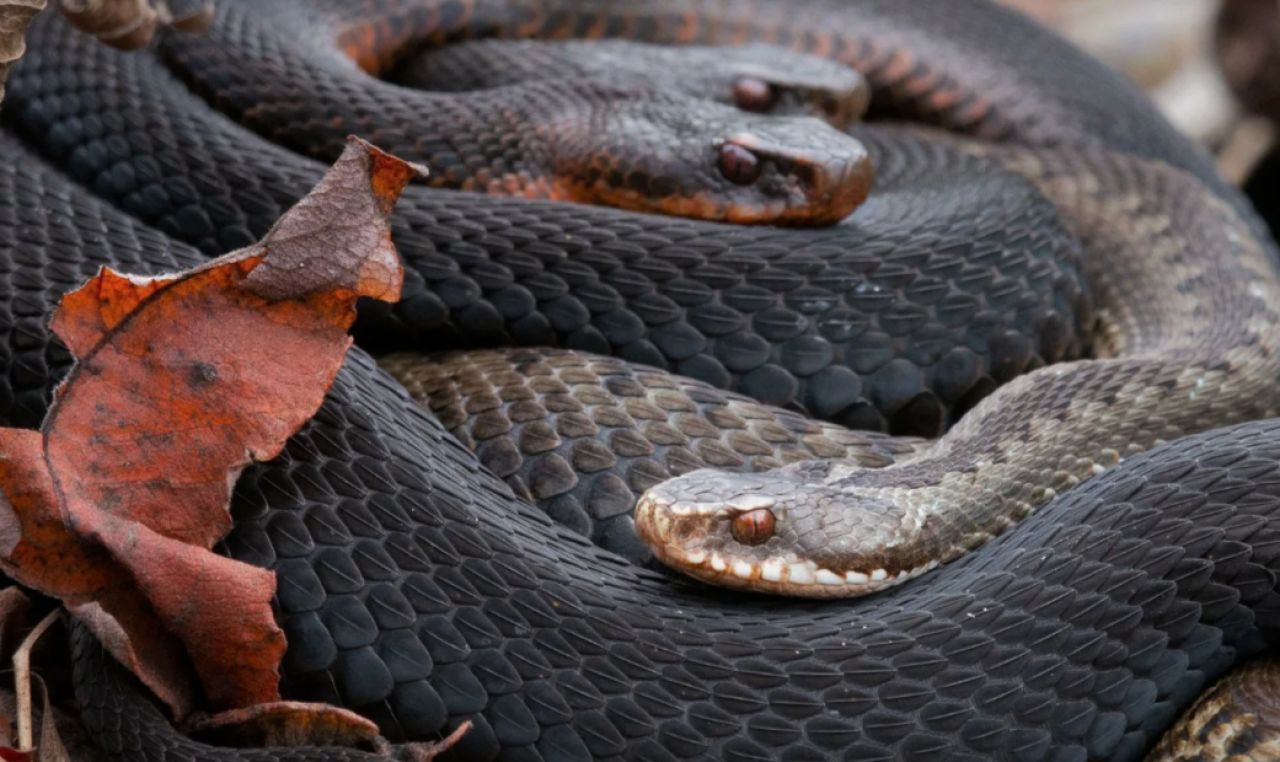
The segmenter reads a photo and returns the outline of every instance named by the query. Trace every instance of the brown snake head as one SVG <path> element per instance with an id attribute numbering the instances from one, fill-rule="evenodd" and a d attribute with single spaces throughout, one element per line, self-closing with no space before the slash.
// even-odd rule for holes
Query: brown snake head
<path id="1" fill-rule="evenodd" d="M 535 81 L 582 77 L 616 86 L 676 94 L 723 103 L 752 113 L 817 117 L 842 130 L 864 116 L 870 101 L 870 85 L 858 71 L 835 61 L 767 44 L 749 44 L 740 46 L 654 45 L 624 39 L 560 40 L 522 39 L 481 39 L 451 43 L 410 57 L 388 76 L 397 83 L 435 92 L 466 92 Z"/>
<path id="2" fill-rule="evenodd" d="M 825 225 L 842 221 L 866 199 L 874 176 L 869 156 L 862 143 L 813 117 L 756 116 L 715 102 L 657 96 L 597 107 L 587 119 L 580 115 L 558 119 L 541 133 L 553 147 L 548 198 L 685 217 L 746 224 Z"/>
<path id="3" fill-rule="evenodd" d="M 850 511 L 849 494 L 829 490 L 822 478 L 830 463 L 804 462 L 762 474 L 739 474 L 708 470 L 694 471 L 651 488 L 639 499 L 635 514 L 636 532 L 664 564 L 688 575 L 719 586 L 812 598 L 854 597 L 887 588 L 938 566 L 927 554 L 907 546 L 900 512 L 870 492 Z"/>
<path id="4" fill-rule="evenodd" d="M 749 112 L 785 116 L 814 116 L 841 130 L 848 127 L 864 115 L 870 103 L 870 86 L 858 71 L 831 60 L 803 54 L 769 45 L 752 44 L 738 47 L 683 47 L 661 52 L 666 55 L 682 57 L 671 66 L 670 86 L 695 97 L 713 99 Z M 665 78 L 656 83 L 667 87 Z M 653 63 L 645 62 L 651 72 Z"/>

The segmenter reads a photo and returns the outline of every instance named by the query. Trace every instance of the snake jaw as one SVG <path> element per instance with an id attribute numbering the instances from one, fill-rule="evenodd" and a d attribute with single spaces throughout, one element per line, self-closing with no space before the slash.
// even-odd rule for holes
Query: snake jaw
<path id="1" fill-rule="evenodd" d="M 887 496 L 873 489 L 859 490 L 850 506 L 851 491 L 833 491 L 827 480 L 846 481 L 850 474 L 825 462 L 800 463 L 762 474 L 734 474 L 705 469 L 689 473 L 653 487 L 636 503 L 635 522 L 637 532 L 660 562 L 687 575 L 718 586 L 813 598 L 835 598 L 867 595 L 901 583 L 937 567 L 942 561 L 905 544 L 901 518 Z M 774 518 L 766 538 L 738 536 L 734 521 L 764 510 Z"/>
<path id="2" fill-rule="evenodd" d="M 815 139 L 808 143 L 790 137 L 799 133 L 780 131 L 792 125 L 759 125 L 752 129 L 733 134 L 717 148 L 719 155 L 729 146 L 755 157 L 757 168 L 751 184 L 762 200 L 756 203 L 744 202 L 726 206 L 724 212 L 726 221 L 745 224 L 768 222 L 777 224 L 814 225 L 833 224 L 849 216 L 867 199 L 873 183 L 874 173 L 869 154 L 861 143 L 840 132 L 835 140 L 820 139 L 824 130 L 834 132 L 825 123 L 809 117 L 794 120 L 814 122 L 811 134 Z"/>
<path id="3" fill-rule="evenodd" d="M 719 103 L 657 97 L 619 106 L 586 125 L 572 113 L 553 117 L 537 132 L 549 142 L 545 177 L 528 189 L 534 196 L 737 224 L 830 225 L 846 219 L 869 195 L 874 173 L 868 150 L 860 141 L 814 117 L 753 115 Z"/>

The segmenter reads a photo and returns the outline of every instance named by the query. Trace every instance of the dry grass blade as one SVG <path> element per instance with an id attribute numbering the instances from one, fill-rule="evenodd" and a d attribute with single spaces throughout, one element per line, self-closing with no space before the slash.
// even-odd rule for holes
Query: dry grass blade
<path id="1" fill-rule="evenodd" d="M 28 635 L 14 653 L 13 661 L 15 673 L 15 690 L 17 698 L 17 711 L 18 741 L 20 749 L 30 749 L 34 747 L 34 740 L 32 730 L 31 679 L 30 664 L 30 655 L 35 645 L 52 624 L 59 619 L 62 609 L 55 609 L 43 618 Z M 51 714 L 46 695 L 46 716 Z"/>

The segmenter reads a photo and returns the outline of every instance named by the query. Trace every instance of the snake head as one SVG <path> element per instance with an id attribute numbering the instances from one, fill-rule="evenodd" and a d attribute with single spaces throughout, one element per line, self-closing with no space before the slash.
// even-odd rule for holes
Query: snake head
<path id="1" fill-rule="evenodd" d="M 698 99 L 715 101 L 751 112 L 776 115 L 815 116 L 843 130 L 865 113 L 870 101 L 870 86 L 859 72 L 835 61 L 766 44 L 728 46 L 648 44 L 626 39 L 481 39 L 454 42 L 411 56 L 388 75 L 397 83 L 430 91 L 461 92 L 533 82 L 581 77 L 619 86 L 685 95 Z"/>
<path id="2" fill-rule="evenodd" d="M 889 587 L 935 567 L 937 562 L 909 533 L 899 508 L 872 490 L 861 495 L 844 487 L 838 490 L 828 484 L 829 462 L 808 462 L 761 474 L 742 474 L 708 470 L 694 471 L 650 488 L 638 502 L 635 515 L 636 531 L 661 562 L 687 575 L 724 587 L 814 598 L 855 597 Z"/>
<path id="3" fill-rule="evenodd" d="M 541 134 L 552 144 L 552 198 L 707 220 L 749 224 L 826 225 L 841 221 L 868 197 L 874 174 L 868 152 L 858 140 L 813 117 L 763 117 L 710 101 L 671 97 L 629 98 L 594 109 L 590 119 L 565 118 Z"/>
<path id="4" fill-rule="evenodd" d="M 764 44 L 750 44 L 737 47 L 680 47 L 667 54 L 680 56 L 678 77 L 673 78 L 674 85 L 689 95 L 717 100 L 750 112 L 777 115 L 814 116 L 839 129 L 845 129 L 864 115 L 870 102 L 870 88 L 865 78 L 857 71 L 834 61 Z"/>

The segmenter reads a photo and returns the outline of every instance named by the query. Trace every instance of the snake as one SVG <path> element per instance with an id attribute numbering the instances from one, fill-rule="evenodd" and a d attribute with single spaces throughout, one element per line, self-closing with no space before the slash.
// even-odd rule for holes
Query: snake
<path id="1" fill-rule="evenodd" d="M 1275 414 L 1275 253 L 1245 205 L 1133 90 L 1074 50 L 1011 13 L 979 2 L 476 3 L 223 4 L 207 37 L 163 39 L 157 49 L 131 56 L 99 49 L 53 19 L 40 18 L 6 96 L 1 230 L 7 252 L 4 417 L 12 425 L 37 425 L 68 358 L 44 328 L 55 297 L 103 263 L 144 272 L 176 268 L 252 240 L 317 180 L 338 136 L 354 130 L 410 157 L 419 151 L 403 125 L 377 121 L 418 96 L 373 78 L 399 63 L 383 52 L 458 37 L 594 34 L 707 45 L 755 41 L 819 53 L 854 65 L 870 85 L 869 124 L 848 128 L 875 170 L 875 188 L 848 218 L 827 226 L 736 226 L 685 203 L 655 217 L 606 192 L 603 207 L 475 191 L 486 152 L 455 151 L 457 187 L 409 189 L 395 216 L 395 240 L 407 264 L 406 297 L 392 308 L 363 310 L 354 349 L 319 412 L 276 460 L 247 469 L 233 499 L 234 526 L 220 551 L 277 572 L 276 615 L 291 644 L 281 671 L 284 695 L 356 707 L 394 741 L 435 738 L 469 721 L 454 758 L 1138 759 L 1206 686 L 1275 638 L 1277 424 L 1245 422 Z M 592 491 L 546 489 L 518 464 L 501 478 L 450 432 L 364 351 L 490 348 L 507 344 L 616 355 L 636 369 L 560 354 L 562 363 L 609 377 L 643 374 L 652 400 L 623 407 L 676 416 L 641 428 L 648 442 L 695 454 L 667 466 L 726 466 L 725 451 L 671 423 L 722 425 L 755 398 L 763 429 L 785 431 L 758 467 L 802 459 L 775 472 L 686 474 L 653 487 L 614 472 L 639 503 L 639 536 L 664 507 L 704 525 L 703 505 L 738 504 L 752 534 L 777 523 L 757 547 L 804 534 L 782 511 L 791 493 L 871 495 L 873 508 L 898 492 L 943 497 L 926 475 L 950 476 L 948 498 L 986 495 L 945 520 L 918 513 L 927 545 L 847 571 L 818 551 L 786 583 L 834 588 L 819 571 L 845 570 L 843 584 L 902 583 L 856 604 L 717 591 L 641 568 L 519 495 L 593 507 Z M 87 725 L 114 759 L 373 759 L 354 749 L 221 750 L 184 737 L 82 630 L 73 632 L 77 694 Z M 769 586 L 769 561 L 722 557 L 728 576 Z M 835 429 L 795 424 L 797 412 L 892 435 L 838 440 Z M 697 483 L 750 486 L 713 504 Z M 895 459 L 863 474 L 831 458 Z M 810 117 L 802 126 L 858 153 Z M 476 134 L 481 110 L 451 112 Z M 923 554 L 945 565 L 915 579 Z M 928 447 L 894 436 L 942 434 Z M 542 407 L 576 401 L 554 388 Z M 718 147 L 696 166 L 719 168 Z M 1055 453 L 1049 430 L 1068 435 Z"/>

